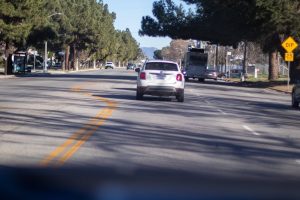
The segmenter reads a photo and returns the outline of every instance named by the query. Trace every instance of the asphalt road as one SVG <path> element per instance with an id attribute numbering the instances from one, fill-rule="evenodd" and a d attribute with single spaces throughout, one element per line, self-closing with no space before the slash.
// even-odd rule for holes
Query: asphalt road
<path id="1" fill-rule="evenodd" d="M 7 79 L 0 79 L 0 166 L 7 167 L 75 167 L 79 168 L 94 167 L 103 167 L 129 174 L 139 170 L 174 170 L 182 172 L 223 177 L 239 177 L 259 179 L 264 178 L 278 178 L 296 180 L 300 180 L 300 110 L 290 108 L 290 97 L 285 94 L 259 89 L 238 87 L 233 84 L 211 81 L 203 83 L 192 81 L 186 84 L 184 103 L 179 103 L 173 98 L 145 97 L 143 101 L 135 100 L 135 79 L 136 74 L 132 71 L 118 70 L 95 71 L 75 73 L 50 75 L 39 75 Z"/>

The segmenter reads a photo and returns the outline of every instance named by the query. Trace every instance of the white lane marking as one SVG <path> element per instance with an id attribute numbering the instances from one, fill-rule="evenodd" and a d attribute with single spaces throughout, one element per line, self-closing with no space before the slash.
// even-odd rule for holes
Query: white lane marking
<path id="1" fill-rule="evenodd" d="M 254 97 L 255 96 L 251 93 L 244 93 L 248 96 Z"/>
<path id="2" fill-rule="evenodd" d="M 226 113 L 220 109 L 218 109 L 218 112 L 223 113 L 221 114 L 227 115 L 227 113 Z"/>
<path id="3" fill-rule="evenodd" d="M 210 102 L 206 100 L 203 101 L 207 104 L 210 104 Z"/>
<path id="4" fill-rule="evenodd" d="M 243 128 L 252 133 L 253 135 L 260 136 L 260 134 L 256 132 L 248 126 L 247 125 L 243 125 Z"/>
<path id="5" fill-rule="evenodd" d="M 299 164 L 300 164 L 300 160 L 296 160 L 296 163 Z"/>

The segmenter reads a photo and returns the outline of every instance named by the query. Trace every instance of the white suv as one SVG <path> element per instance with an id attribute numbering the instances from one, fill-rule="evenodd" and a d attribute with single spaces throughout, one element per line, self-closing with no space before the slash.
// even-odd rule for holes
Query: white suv
<path id="1" fill-rule="evenodd" d="M 159 61 L 156 60 L 152 61 L 147 61 L 142 68 L 143 69 L 137 68 L 136 70 L 139 74 L 137 80 L 137 84 L 136 99 L 140 101 L 143 97 L 143 95 L 164 96 L 175 96 L 179 102 L 184 102 L 184 76 L 181 72 L 177 63 L 169 61 Z"/>

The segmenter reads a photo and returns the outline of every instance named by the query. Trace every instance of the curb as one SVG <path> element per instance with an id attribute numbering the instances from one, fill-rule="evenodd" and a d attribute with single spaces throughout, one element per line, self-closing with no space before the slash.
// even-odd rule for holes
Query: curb
<path id="1" fill-rule="evenodd" d="M 14 75 L 0 75 L 0 79 L 7 79 L 16 78 L 16 76 Z"/>
<path id="2" fill-rule="evenodd" d="M 275 93 L 273 92 L 284 94 L 289 94 L 290 96 L 291 92 L 279 90 L 271 88 L 265 88 L 266 91 L 272 92 Z"/>

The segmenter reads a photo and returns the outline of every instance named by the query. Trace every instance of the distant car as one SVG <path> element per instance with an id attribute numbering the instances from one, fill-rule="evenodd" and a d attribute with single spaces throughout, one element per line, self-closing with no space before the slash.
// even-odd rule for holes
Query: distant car
<path id="1" fill-rule="evenodd" d="M 112 63 L 114 62 L 106 62 L 105 67 L 105 69 L 114 69 L 115 67 L 116 66 Z"/>
<path id="2" fill-rule="evenodd" d="M 207 69 L 205 72 L 205 79 L 210 79 L 217 80 L 218 76 L 218 74 L 216 70 L 212 69 Z"/>
<path id="3" fill-rule="evenodd" d="M 299 107 L 300 97 L 300 82 L 299 80 L 293 88 L 292 93 L 292 107 L 297 108 Z"/>
<path id="4" fill-rule="evenodd" d="M 127 66 L 127 70 L 135 70 L 136 66 L 135 64 L 129 63 Z"/>
<path id="5" fill-rule="evenodd" d="M 155 60 L 151 61 L 147 61 L 142 68 L 137 68 L 135 71 L 139 73 L 137 80 L 137 84 L 136 99 L 139 100 L 143 99 L 143 95 L 162 96 L 175 96 L 178 102 L 184 102 L 184 87 L 185 83 L 184 80 L 184 76 L 181 71 L 177 63 L 169 61 L 160 61 Z"/>

